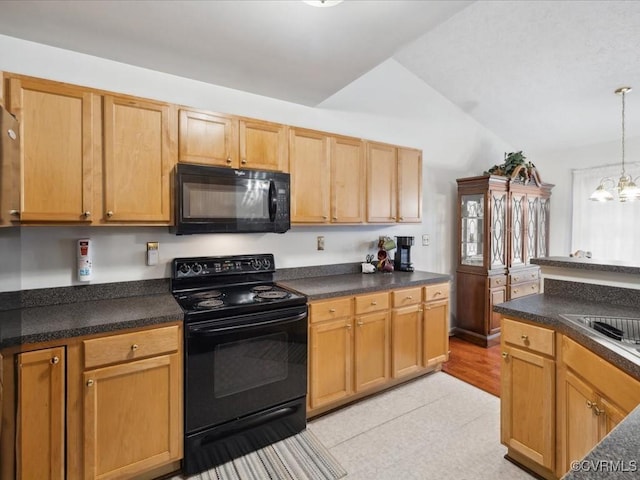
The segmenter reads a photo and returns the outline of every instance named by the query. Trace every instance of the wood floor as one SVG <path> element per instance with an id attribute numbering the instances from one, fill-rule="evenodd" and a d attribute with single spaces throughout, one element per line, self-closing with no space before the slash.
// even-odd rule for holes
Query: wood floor
<path id="1" fill-rule="evenodd" d="M 450 350 L 449 361 L 443 365 L 442 371 L 496 396 L 500 397 L 500 345 L 486 348 L 464 341 L 456 337 L 450 337 Z"/>

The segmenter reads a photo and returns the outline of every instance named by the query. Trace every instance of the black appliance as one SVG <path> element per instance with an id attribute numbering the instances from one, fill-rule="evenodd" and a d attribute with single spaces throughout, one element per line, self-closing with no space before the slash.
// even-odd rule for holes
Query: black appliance
<path id="1" fill-rule="evenodd" d="M 397 249 L 395 253 L 394 262 L 394 269 L 397 271 L 403 271 L 414 272 L 410 257 L 410 250 L 414 243 L 414 236 L 397 236 L 396 239 L 396 245 Z"/>
<path id="2" fill-rule="evenodd" d="M 184 409 L 185 432 L 183 470 L 187 474 L 198 473 L 297 433 L 306 428 L 307 355 L 307 298 L 299 293 L 279 287 L 273 282 L 274 258 L 271 254 L 217 257 L 177 258 L 173 260 L 171 280 L 173 294 L 184 311 L 185 332 L 184 349 L 185 380 Z"/>
<path id="3" fill-rule="evenodd" d="M 271 232 L 282 233 L 290 229 L 290 174 L 278 172 L 251 170 L 240 170 L 223 167 L 206 166 L 180 163 L 176 166 L 174 183 L 175 189 L 175 226 L 169 230 L 177 234 Z"/>

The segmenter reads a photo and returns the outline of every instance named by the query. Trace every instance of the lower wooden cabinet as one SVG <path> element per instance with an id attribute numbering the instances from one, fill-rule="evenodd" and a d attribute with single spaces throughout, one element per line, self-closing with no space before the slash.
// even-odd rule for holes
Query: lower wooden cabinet
<path id="1" fill-rule="evenodd" d="M 312 416 L 436 369 L 448 358 L 449 288 L 448 283 L 425 287 L 421 286 L 310 302 L 309 345 L 309 374 L 308 415 Z"/>
<path id="2" fill-rule="evenodd" d="M 544 478 L 553 479 L 559 478 L 569 471 L 572 462 L 580 460 L 630 412 L 640 403 L 640 382 L 568 337 L 525 321 L 502 317 L 501 427 L 501 442 L 508 447 L 508 457 Z"/>
<path id="3" fill-rule="evenodd" d="M 71 339 L 58 345 L 25 352 L 5 352 L 4 370 L 15 360 L 15 389 L 7 388 L 2 422 L 12 428 L 3 428 L 0 444 L 0 476 L 1 480 L 18 479 L 97 479 L 154 477 L 169 473 L 177 468 L 182 457 L 183 430 L 182 395 L 182 324 L 164 326 L 118 334 Z M 14 371 L 6 379 L 13 385 Z"/>
<path id="4" fill-rule="evenodd" d="M 17 429 L 16 446 L 16 479 L 35 479 L 42 480 L 65 479 L 65 410 L 66 406 L 65 395 L 65 347 L 56 347 L 18 354 L 17 371 L 18 386 L 17 393 L 19 400 L 16 422 Z"/>

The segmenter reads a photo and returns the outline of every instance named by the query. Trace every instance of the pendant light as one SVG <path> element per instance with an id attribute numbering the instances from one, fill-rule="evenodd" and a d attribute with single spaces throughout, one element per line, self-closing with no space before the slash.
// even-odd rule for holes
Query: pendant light
<path id="1" fill-rule="evenodd" d="M 620 177 L 618 180 L 617 185 L 614 179 L 610 177 L 603 178 L 596 189 L 589 198 L 589 200 L 603 202 L 614 200 L 614 196 L 612 190 L 616 190 L 619 202 L 624 202 L 640 200 L 640 189 L 635 183 L 640 177 L 633 179 L 625 170 L 625 95 L 632 90 L 631 87 L 620 87 L 614 92 L 622 97 L 622 139 L 621 143 L 622 159 L 622 169 Z"/>

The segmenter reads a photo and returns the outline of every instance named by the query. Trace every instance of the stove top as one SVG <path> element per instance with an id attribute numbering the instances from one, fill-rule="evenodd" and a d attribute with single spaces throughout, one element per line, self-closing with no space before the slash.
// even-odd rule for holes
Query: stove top
<path id="1" fill-rule="evenodd" d="M 172 273 L 172 293 L 185 313 L 185 320 L 190 321 L 198 319 L 214 319 L 261 312 L 282 308 L 306 305 L 307 298 L 303 295 L 276 285 L 273 281 L 274 265 L 273 256 L 269 254 L 221 257 L 205 257 L 174 259 Z"/>

